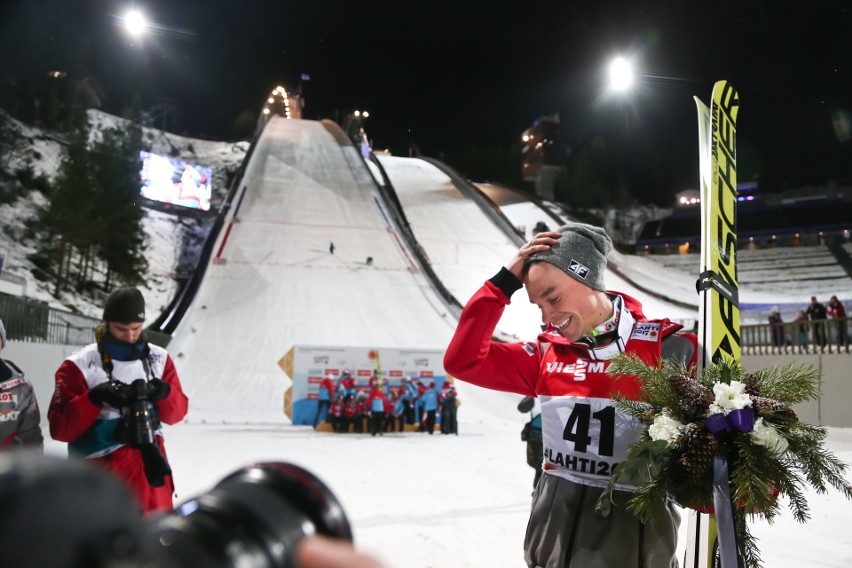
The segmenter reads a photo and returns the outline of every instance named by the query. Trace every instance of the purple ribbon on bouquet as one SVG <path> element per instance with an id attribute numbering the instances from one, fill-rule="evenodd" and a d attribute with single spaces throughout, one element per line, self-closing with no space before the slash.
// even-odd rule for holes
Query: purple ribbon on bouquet
<path id="1" fill-rule="evenodd" d="M 729 485 L 729 475 L 727 459 L 717 456 L 714 460 L 713 494 L 721 563 L 722 568 L 735 568 L 739 567 L 733 508 Z M 717 439 L 731 433 L 740 432 L 745 433 L 750 432 L 754 429 L 755 417 L 754 411 L 749 407 L 732 411 L 728 414 L 720 413 L 711 416 L 706 419 L 707 428 Z"/>
<path id="2" fill-rule="evenodd" d="M 716 438 L 720 438 L 727 434 L 738 432 L 747 433 L 753 430 L 755 422 L 755 415 L 753 409 L 748 408 L 734 410 L 727 414 L 721 413 L 715 414 L 707 418 L 705 422 L 708 429 Z"/>

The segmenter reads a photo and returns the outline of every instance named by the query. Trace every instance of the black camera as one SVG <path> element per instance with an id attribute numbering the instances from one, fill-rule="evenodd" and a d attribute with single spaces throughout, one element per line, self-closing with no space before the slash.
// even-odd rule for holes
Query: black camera
<path id="1" fill-rule="evenodd" d="M 146 478 L 152 487 L 160 487 L 164 485 L 166 476 L 171 475 L 171 470 L 167 460 L 155 441 L 155 435 L 161 425 L 152 403 L 167 396 L 169 389 L 168 385 L 162 381 L 147 381 L 140 377 L 128 385 L 121 386 L 121 393 L 127 404 L 121 408 L 121 418 L 116 433 L 117 440 L 140 451 Z"/>
<path id="2" fill-rule="evenodd" d="M 118 479 L 84 460 L 65 460 L 24 453 L 0 454 L 0 547 L 4 568 L 32 567 L 49 568 L 184 568 L 224 568 L 248 566 L 255 568 L 297 568 L 294 558 L 296 546 L 304 537 L 316 534 L 352 541 L 352 534 L 348 520 L 339 502 L 324 483 L 308 471 L 292 464 L 272 462 L 250 465 L 227 476 L 209 492 L 185 502 L 169 513 L 143 517 L 131 494 Z"/>
<path id="3" fill-rule="evenodd" d="M 154 443 L 156 431 L 160 428 L 160 423 L 153 408 L 152 392 L 153 388 L 149 387 L 152 383 L 141 378 L 133 381 L 130 385 L 126 386 L 129 404 L 121 409 L 122 417 L 117 436 L 120 441 L 136 448 Z"/>

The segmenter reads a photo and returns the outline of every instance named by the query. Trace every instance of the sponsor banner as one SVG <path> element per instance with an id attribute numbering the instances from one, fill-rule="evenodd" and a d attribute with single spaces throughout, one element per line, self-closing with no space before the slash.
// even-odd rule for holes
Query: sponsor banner
<path id="1" fill-rule="evenodd" d="M 12 387 L 18 386 L 24 384 L 23 380 L 19 378 L 16 378 L 0 384 L 0 390 L 4 390 L 14 388 Z"/>
<path id="2" fill-rule="evenodd" d="M 398 392 L 404 376 L 432 379 L 440 389 L 447 377 L 443 366 L 444 350 L 435 349 L 417 349 L 385 347 L 309 346 L 297 345 L 293 348 L 292 424 L 312 424 L 316 410 L 319 385 L 322 378 L 331 374 L 336 380 L 344 369 L 349 369 L 355 378 L 358 390 L 366 390 L 369 378 L 376 372 L 376 350 L 381 358 L 381 376 L 384 386 L 392 393 Z"/>

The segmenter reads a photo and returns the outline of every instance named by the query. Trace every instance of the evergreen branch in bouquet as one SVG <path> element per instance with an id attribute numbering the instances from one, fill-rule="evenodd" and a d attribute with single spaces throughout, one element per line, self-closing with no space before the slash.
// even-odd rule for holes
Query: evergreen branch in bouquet
<path id="1" fill-rule="evenodd" d="M 711 393 L 689 376 L 694 374 L 694 369 L 687 368 L 680 360 L 666 360 L 655 366 L 649 366 L 634 354 L 622 354 L 615 358 L 607 371 L 618 378 L 629 377 L 637 379 L 640 386 L 638 400 L 630 401 L 618 391 L 613 396 L 618 410 L 635 417 L 647 425 L 654 418 L 645 411 L 653 410 L 658 412 L 665 407 L 673 417 L 685 423 L 690 421 L 697 415 L 703 413 L 709 403 L 707 397 Z"/>
<path id="2" fill-rule="evenodd" d="M 627 510 L 633 513 L 641 522 L 645 523 L 654 520 L 659 515 L 666 505 L 668 492 L 665 483 L 663 483 L 660 476 L 653 478 L 638 488 L 628 502 Z"/>
<path id="3" fill-rule="evenodd" d="M 747 513 L 758 514 L 770 521 L 779 513 L 780 508 L 777 501 L 777 493 L 783 492 L 782 487 L 795 487 L 793 481 L 795 477 L 794 473 L 785 467 L 781 460 L 774 456 L 764 447 L 753 443 L 748 436 L 739 437 L 734 443 L 735 456 L 730 461 L 730 484 L 733 502 Z"/>
<path id="4" fill-rule="evenodd" d="M 613 405 L 615 409 L 637 419 L 644 424 L 649 424 L 653 422 L 654 418 L 662 409 L 646 402 L 633 400 L 626 398 L 621 392 L 615 392 L 612 397 Z"/>
<path id="5" fill-rule="evenodd" d="M 748 374 L 744 382 L 753 385 L 751 389 L 758 391 L 749 393 L 789 405 L 820 398 L 819 383 L 820 373 L 818 369 L 806 364 L 789 363 L 782 367 L 770 366 Z"/>
<path id="6" fill-rule="evenodd" d="M 847 465 L 824 447 L 823 443 L 827 434 L 826 428 L 798 422 L 790 425 L 786 438 L 789 443 L 787 453 L 794 467 L 802 470 L 809 484 L 819 493 L 825 493 L 830 485 L 842 493 L 848 499 L 852 499 L 852 485 L 845 478 Z"/>
<path id="7" fill-rule="evenodd" d="M 667 460 L 666 454 L 671 452 L 667 443 L 660 441 L 653 441 L 644 435 L 639 441 L 631 446 L 627 458 L 616 466 L 607 486 L 602 493 L 597 502 L 595 508 L 598 513 L 605 517 L 609 515 L 613 503 L 612 494 L 616 484 L 635 486 L 642 486 L 654 484 L 659 477 L 661 469 Z M 663 493 L 663 503 L 665 500 L 665 493 Z"/>
<path id="8" fill-rule="evenodd" d="M 635 377 L 639 379 L 646 393 L 649 394 L 660 392 L 667 387 L 666 379 L 670 372 L 671 365 L 667 362 L 654 366 L 647 365 L 636 353 L 623 353 L 614 358 L 608 368 L 607 372 L 614 375 L 618 378 L 627 377 Z M 655 397 L 649 396 L 644 396 L 645 399 L 652 399 Z"/>
<path id="9" fill-rule="evenodd" d="M 784 495 L 789 501 L 789 508 L 792 513 L 795 520 L 800 523 L 806 523 L 810 518 L 810 514 L 806 496 L 804 492 L 806 481 L 802 475 L 794 469 L 794 465 L 786 459 L 782 462 L 788 469 L 788 475 L 776 481 L 780 494 Z M 767 519 L 771 522 L 774 519 Z"/>
<path id="10" fill-rule="evenodd" d="M 749 530 L 745 515 L 734 515 L 735 532 L 739 541 L 744 564 L 748 568 L 759 568 L 762 564 L 762 560 L 756 543 L 756 539 Z"/>

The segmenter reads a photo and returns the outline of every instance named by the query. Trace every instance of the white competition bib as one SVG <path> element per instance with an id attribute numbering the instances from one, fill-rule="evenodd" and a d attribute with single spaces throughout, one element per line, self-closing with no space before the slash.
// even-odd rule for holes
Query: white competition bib
<path id="1" fill-rule="evenodd" d="M 616 411 L 610 399 L 567 396 L 540 396 L 542 415 L 544 454 L 543 466 L 547 472 L 583 484 L 602 487 L 607 485 L 614 467 L 626 458 L 629 448 L 638 438 L 642 430 L 642 425 L 638 420 Z M 624 489 L 636 489 L 631 486 L 615 485 Z"/>

